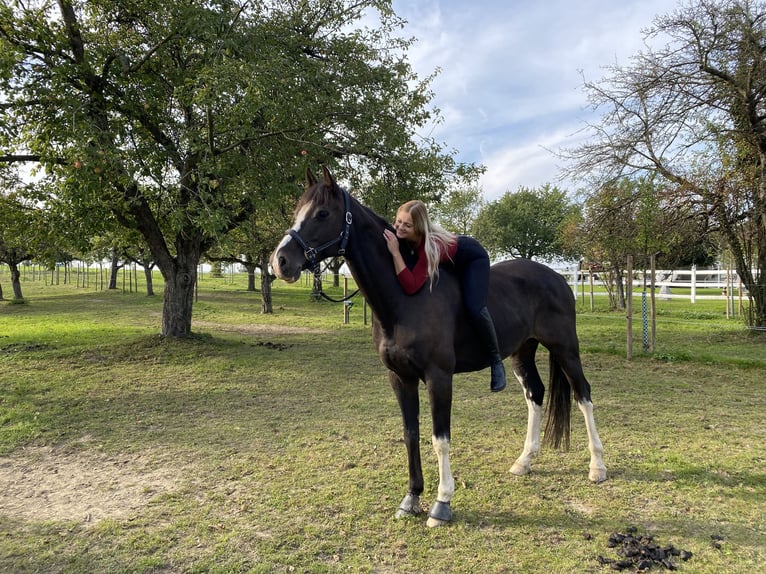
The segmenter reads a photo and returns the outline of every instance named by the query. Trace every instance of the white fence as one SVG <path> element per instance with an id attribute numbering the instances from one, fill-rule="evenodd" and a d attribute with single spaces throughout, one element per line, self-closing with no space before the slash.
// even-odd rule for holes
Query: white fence
<path id="1" fill-rule="evenodd" d="M 693 303 L 697 300 L 723 300 L 747 297 L 747 291 L 742 284 L 735 270 L 719 269 L 699 269 L 693 268 L 684 270 L 655 270 L 654 283 L 658 299 L 686 299 Z M 576 296 L 591 293 L 591 275 L 593 287 L 605 287 L 605 277 L 601 277 L 597 271 L 571 269 L 558 271 L 566 277 Z M 645 277 L 643 270 L 633 271 L 633 296 L 639 295 L 645 285 L 647 292 L 651 289 L 652 279 L 648 270 Z M 594 291 L 594 295 L 607 295 L 603 290 Z M 674 293 L 673 288 L 682 289 L 684 293 Z M 710 293 L 710 289 L 720 290 L 718 293 Z M 702 294 L 698 293 L 699 288 L 706 291 Z"/>

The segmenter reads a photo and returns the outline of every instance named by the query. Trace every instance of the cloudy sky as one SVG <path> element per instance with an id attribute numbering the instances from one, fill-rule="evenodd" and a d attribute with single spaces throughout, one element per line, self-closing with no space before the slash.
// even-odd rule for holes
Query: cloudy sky
<path id="1" fill-rule="evenodd" d="M 507 191 L 516 191 L 520 186 L 536 187 L 548 182 L 573 191 L 574 183 L 558 181 L 561 161 L 549 151 L 575 145 L 586 120 L 598 117 L 590 114 L 582 80 L 597 81 L 605 75 L 604 66 L 629 63 L 629 57 L 644 47 L 642 30 L 649 26 L 656 15 L 672 12 L 677 6 L 676 0 L 477 0 L 394 0 L 395 12 L 409 22 L 404 33 L 419 40 L 409 53 L 409 61 L 422 78 L 438 68 L 442 70 L 433 84 L 435 94 L 434 105 L 441 110 L 444 122 L 433 129 L 432 135 L 448 147 L 457 149 L 459 160 L 483 164 L 488 169 L 480 182 L 487 200 L 495 200 Z"/>

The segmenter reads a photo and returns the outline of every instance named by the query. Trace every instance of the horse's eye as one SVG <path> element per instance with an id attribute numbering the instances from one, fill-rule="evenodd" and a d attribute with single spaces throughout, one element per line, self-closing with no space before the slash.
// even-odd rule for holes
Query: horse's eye
<path id="1" fill-rule="evenodd" d="M 329 211 L 325 209 L 320 209 L 317 213 L 316 215 L 317 219 L 323 220 L 329 217 Z"/>

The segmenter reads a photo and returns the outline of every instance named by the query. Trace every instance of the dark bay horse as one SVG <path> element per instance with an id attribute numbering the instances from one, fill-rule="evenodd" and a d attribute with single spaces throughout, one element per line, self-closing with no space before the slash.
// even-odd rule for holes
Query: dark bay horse
<path id="1" fill-rule="evenodd" d="M 429 397 L 432 421 L 432 443 L 440 466 L 437 500 L 430 508 L 428 526 L 437 526 L 452 519 L 450 503 L 455 488 L 449 458 L 453 374 L 488 368 L 490 359 L 462 310 L 459 283 L 449 264 L 443 265 L 439 280 L 430 291 L 427 285 L 415 295 L 405 295 L 398 282 L 382 231 L 392 226 L 341 189 L 325 167 L 321 182 L 308 170 L 306 189 L 296 208 L 294 223 L 272 255 L 271 264 L 276 275 L 288 282 L 296 282 L 303 270 L 316 267 L 321 259 L 342 255 L 374 314 L 373 339 L 383 363 L 389 370 L 389 378 L 402 412 L 409 471 L 409 491 L 398 508 L 397 517 L 421 513 L 420 498 L 424 488 L 419 439 L 419 382 L 424 380 Z M 596 429 L 589 384 L 583 373 L 575 324 L 575 300 L 564 278 L 546 266 L 528 260 L 516 259 L 492 265 L 487 303 L 495 324 L 502 355 L 511 358 L 512 370 L 523 387 L 528 410 L 527 432 L 523 451 L 510 470 L 517 476 L 529 473 L 531 461 L 539 451 L 545 389 L 535 364 L 535 354 L 539 343 L 549 349 L 550 361 L 548 416 L 544 437 L 553 447 L 568 446 L 572 394 L 585 418 L 590 454 L 589 479 L 597 483 L 606 479 L 602 445 Z"/>

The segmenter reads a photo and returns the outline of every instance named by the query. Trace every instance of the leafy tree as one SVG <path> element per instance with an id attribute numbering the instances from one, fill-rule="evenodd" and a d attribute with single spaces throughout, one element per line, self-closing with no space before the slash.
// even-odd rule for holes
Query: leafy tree
<path id="1" fill-rule="evenodd" d="M 598 269 L 607 289 L 611 308 L 625 308 L 624 271 L 628 255 L 636 255 L 639 230 L 636 217 L 637 205 L 635 198 L 635 183 L 627 178 L 609 185 L 605 185 L 589 196 L 584 204 L 584 219 L 578 231 L 578 240 L 587 265 L 592 269 Z"/>
<path id="2" fill-rule="evenodd" d="M 431 120 L 429 81 L 419 81 L 405 59 L 410 40 L 399 39 L 395 33 L 401 23 L 392 10 L 390 0 L 310 0 L 277 4 L 268 0 L 103 0 L 98 2 L 33 0 L 8 2 L 0 7 L 0 91 L 6 96 L 0 111 L 0 162 L 39 162 L 48 177 L 60 183 L 59 193 L 82 218 L 106 212 L 143 236 L 165 281 L 162 335 L 177 337 L 190 335 L 194 287 L 199 259 L 220 237 L 248 219 L 261 202 L 278 204 L 294 194 L 306 164 L 334 163 L 338 173 L 396 174 L 396 190 L 417 181 L 438 189 L 442 177 L 461 168 L 433 140 L 416 144 L 415 129 Z M 378 26 L 360 27 L 361 16 L 378 13 Z"/>
<path id="3" fill-rule="evenodd" d="M 576 242 L 585 259 L 586 265 L 598 269 L 607 286 L 612 308 L 625 308 L 624 283 L 624 272 L 628 255 L 633 256 L 635 268 L 648 268 L 651 255 L 657 255 L 657 265 L 672 268 L 710 260 L 715 251 L 709 240 L 710 234 L 702 226 L 700 217 L 687 207 L 679 211 L 671 205 L 664 205 L 663 198 L 669 193 L 645 178 L 623 178 L 603 186 L 588 194 L 584 204 L 584 217 L 576 232 Z"/>
<path id="4" fill-rule="evenodd" d="M 709 228 L 717 230 L 732 252 L 738 273 L 753 299 L 755 325 L 766 326 L 766 3 L 748 0 L 698 0 L 685 5 L 674 13 L 657 17 L 647 35 L 658 40 L 658 48 L 648 47 L 626 66 L 614 66 L 602 82 L 585 84 L 593 105 L 604 112 L 600 122 L 593 126 L 593 139 L 566 154 L 573 161 L 571 173 L 589 173 L 599 180 L 595 187 L 625 175 L 640 173 L 657 175 L 669 184 L 663 188 L 673 193 L 663 199 L 678 211 L 685 207 L 706 215 Z"/>
<path id="5" fill-rule="evenodd" d="M 15 300 L 22 301 L 23 295 L 20 279 L 21 275 L 19 265 L 24 262 L 30 261 L 51 247 L 43 238 L 47 237 L 47 225 L 44 212 L 27 201 L 14 194 L 0 194 L 0 262 L 8 265 L 10 271 L 11 283 Z"/>
<path id="6" fill-rule="evenodd" d="M 432 216 L 447 229 L 455 233 L 466 234 L 470 232 L 477 217 L 484 203 L 482 192 L 478 186 L 457 187 L 449 191 L 441 203 L 436 203 L 432 208 Z"/>
<path id="7" fill-rule="evenodd" d="M 577 216 L 578 207 L 569 200 L 565 192 L 548 183 L 539 188 L 533 189 L 521 187 L 514 193 L 507 192 L 499 199 L 484 206 L 480 212 L 474 224 L 474 234 L 494 256 L 503 256 L 546 259 L 569 256 L 562 232 L 568 221 Z"/>
<path id="8" fill-rule="evenodd" d="M 261 287 L 262 313 L 269 314 L 273 312 L 271 293 L 271 284 L 274 278 L 269 269 L 269 257 L 274 248 L 274 238 L 281 236 L 290 224 L 291 211 L 287 208 L 289 203 L 274 205 L 264 203 L 251 214 L 248 220 L 221 238 L 208 257 L 211 261 L 221 261 L 241 264 L 248 272 L 248 291 L 256 292 L 255 275 L 259 268 L 261 272 Z"/>

